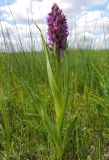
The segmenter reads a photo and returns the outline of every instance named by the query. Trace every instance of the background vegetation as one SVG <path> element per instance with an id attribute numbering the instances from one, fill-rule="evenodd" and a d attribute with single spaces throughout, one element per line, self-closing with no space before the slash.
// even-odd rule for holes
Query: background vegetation
<path id="1" fill-rule="evenodd" d="M 0 159 L 15 160 L 42 160 L 55 159 L 55 149 L 44 127 L 43 122 L 40 117 L 37 111 L 38 105 L 35 101 L 35 96 L 40 97 L 43 101 L 48 110 L 49 115 L 53 118 L 54 114 L 53 108 L 53 99 L 51 95 L 51 90 L 50 90 L 47 76 L 45 56 L 42 52 L 38 53 L 33 52 L 29 53 L 21 52 L 23 53 L 1 53 L 0 56 Z M 77 122 L 75 126 L 71 128 L 72 132 L 72 135 L 68 146 L 63 157 L 63 160 L 109 160 L 109 91 L 109 54 L 107 50 L 102 50 L 98 51 L 81 49 L 73 50 L 69 49 L 69 64 L 70 76 L 69 80 L 70 86 L 69 100 L 68 109 L 66 115 L 64 127 L 64 131 L 65 133 L 68 122 L 77 114 Z M 34 93 L 34 98 L 30 93 L 30 88 Z"/>

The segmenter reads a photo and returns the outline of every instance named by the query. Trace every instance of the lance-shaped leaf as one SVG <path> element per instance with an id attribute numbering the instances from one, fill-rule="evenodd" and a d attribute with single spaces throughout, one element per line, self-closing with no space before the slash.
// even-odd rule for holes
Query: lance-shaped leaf
<path id="1" fill-rule="evenodd" d="M 64 59 L 64 86 L 63 97 L 62 95 L 63 98 L 62 103 L 63 101 L 62 105 L 59 117 L 58 118 L 58 124 L 60 132 L 62 132 L 63 125 L 65 116 L 65 114 L 68 102 L 68 98 L 69 84 L 69 62 L 68 55 L 67 54 L 63 55 L 65 56 Z"/>
<path id="2" fill-rule="evenodd" d="M 54 143 L 58 149 L 59 150 L 63 151 L 62 150 L 62 143 L 60 138 L 57 132 L 56 126 L 54 124 L 50 119 L 50 118 L 46 110 L 46 108 L 43 103 L 42 101 L 29 85 L 30 84 L 25 83 L 26 87 L 27 90 L 29 94 L 32 98 L 34 101 L 34 105 L 36 104 L 38 105 L 37 109 L 43 120 L 46 128 L 49 134 L 52 138 Z"/>
<path id="3" fill-rule="evenodd" d="M 62 104 L 62 100 L 60 92 L 58 87 L 57 86 L 55 79 L 53 75 L 52 69 L 49 61 L 48 53 L 48 49 L 42 33 L 39 27 L 36 25 L 39 30 L 40 31 L 43 44 L 44 50 L 46 54 L 47 68 L 48 77 L 50 86 L 54 100 L 55 106 L 56 118 L 60 116 L 60 109 Z"/>
<path id="4" fill-rule="evenodd" d="M 43 119 L 45 126 L 49 134 L 52 138 L 54 143 L 56 146 L 58 150 L 58 151 L 62 152 L 63 148 L 62 150 L 62 143 L 58 133 L 57 132 L 56 126 L 54 124 L 50 119 L 45 109 L 43 108 L 41 108 L 41 115 Z"/>

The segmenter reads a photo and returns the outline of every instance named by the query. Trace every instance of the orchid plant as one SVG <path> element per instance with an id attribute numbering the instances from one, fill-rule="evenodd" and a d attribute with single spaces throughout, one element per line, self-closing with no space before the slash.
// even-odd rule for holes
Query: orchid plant
<path id="1" fill-rule="evenodd" d="M 54 101 L 55 113 L 55 122 L 51 119 L 47 112 L 46 108 L 42 104 L 39 110 L 39 114 L 40 113 L 43 120 L 46 128 L 57 150 L 56 155 L 57 153 L 57 160 L 61 160 L 65 149 L 69 140 L 70 136 L 71 133 L 74 128 L 76 121 L 76 115 L 70 123 L 67 129 L 67 131 L 65 135 L 63 135 L 64 122 L 66 110 L 68 105 L 69 84 L 69 66 L 68 62 L 69 62 L 68 58 L 68 54 L 66 50 L 67 46 L 68 29 L 67 20 L 63 12 L 58 6 L 55 2 L 52 7 L 51 11 L 48 15 L 47 20 L 48 28 L 48 32 L 47 32 L 49 44 L 47 46 L 47 42 L 46 42 L 42 33 L 39 27 L 36 25 L 40 32 L 46 57 L 47 67 L 47 71 L 49 83 Z M 53 69 L 49 57 L 52 54 L 53 54 L 54 61 L 56 74 L 53 73 Z M 61 65 L 63 65 L 64 69 L 64 75 L 62 78 L 61 69 Z M 63 59 L 64 63 L 61 63 L 61 59 Z M 49 48 L 52 48 L 52 52 Z M 61 81 L 63 82 L 61 84 L 60 80 Z"/>

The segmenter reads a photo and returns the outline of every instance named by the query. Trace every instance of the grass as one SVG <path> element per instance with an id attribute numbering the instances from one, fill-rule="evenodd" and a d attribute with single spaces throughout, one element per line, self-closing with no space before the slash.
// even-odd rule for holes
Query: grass
<path id="1" fill-rule="evenodd" d="M 56 155 L 54 146 L 51 142 L 43 123 L 37 110 L 39 104 L 35 101 L 35 96 L 39 96 L 47 108 L 49 115 L 54 119 L 53 100 L 49 85 L 47 76 L 45 56 L 42 52 L 38 54 L 34 52 L 28 53 L 21 52 L 19 53 L 1 53 L 0 56 L 0 158 L 8 160 L 55 160 Z M 71 128 L 72 134 L 68 145 L 63 156 L 63 160 L 109 160 L 109 151 L 107 154 L 107 150 L 109 150 L 109 123 L 108 125 L 109 116 L 109 54 L 107 50 L 100 50 L 96 51 L 92 50 L 69 50 L 70 54 L 69 55 L 70 62 L 69 63 L 70 79 L 69 77 L 70 89 L 68 108 L 67 112 L 65 116 L 64 133 L 69 123 L 76 114 L 77 116 L 77 122 L 75 126 Z M 34 93 L 34 100 L 29 91 L 29 86 Z"/>

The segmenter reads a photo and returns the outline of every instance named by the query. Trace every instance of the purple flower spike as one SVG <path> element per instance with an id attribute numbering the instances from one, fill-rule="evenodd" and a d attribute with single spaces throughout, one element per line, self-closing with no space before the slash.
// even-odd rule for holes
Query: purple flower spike
<path id="1" fill-rule="evenodd" d="M 65 16 L 56 3 L 54 3 L 52 7 L 52 9 L 50 13 L 49 12 L 47 19 L 48 29 L 47 36 L 48 34 L 49 45 L 53 48 L 54 48 L 56 52 L 59 55 L 57 56 L 63 55 L 64 51 L 66 48 L 68 33 L 68 28 L 67 21 Z"/>

